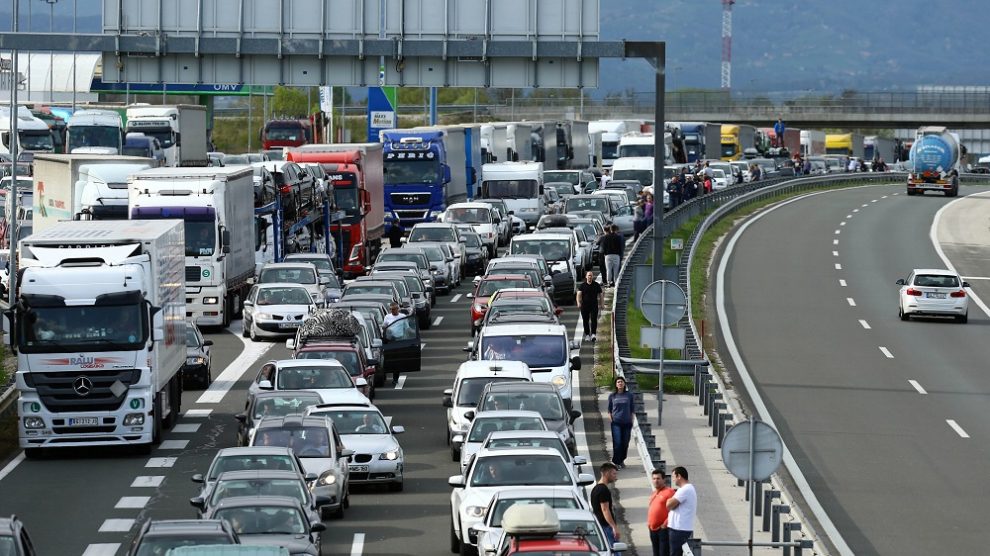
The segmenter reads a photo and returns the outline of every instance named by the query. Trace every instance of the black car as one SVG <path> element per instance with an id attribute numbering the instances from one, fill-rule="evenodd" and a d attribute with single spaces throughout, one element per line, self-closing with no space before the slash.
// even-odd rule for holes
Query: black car
<path id="1" fill-rule="evenodd" d="M 466 263 L 463 269 L 463 276 L 472 275 L 476 276 L 482 274 L 487 266 L 489 260 L 488 255 L 488 250 L 482 242 L 480 237 L 477 233 L 462 232 L 462 237 L 466 252 Z"/>
<path id="2" fill-rule="evenodd" d="M 211 357 L 211 348 L 213 340 L 205 339 L 196 325 L 187 320 L 186 325 L 186 342 L 187 350 L 186 361 L 182 368 L 183 387 L 193 382 L 203 388 L 208 387 L 212 382 Z"/>
<path id="3" fill-rule="evenodd" d="M 0 554 L 16 556 L 35 556 L 36 554 L 33 544 L 27 531 L 23 524 L 14 514 L 7 518 L 0 518 Z"/>
<path id="4" fill-rule="evenodd" d="M 304 413 L 307 407 L 322 403 L 322 399 L 317 392 L 306 390 L 280 390 L 276 391 L 265 391 L 259 392 L 249 397 L 245 411 L 234 416 L 239 422 L 237 437 L 237 446 L 246 446 L 250 445 L 250 433 L 261 419 L 268 416 L 284 416 L 289 414 Z"/>
<path id="5" fill-rule="evenodd" d="M 149 520 L 144 523 L 134 540 L 127 556 L 150 556 L 168 553 L 169 549 L 185 546 L 214 545 L 231 545 L 240 544 L 237 534 L 232 527 L 230 523 L 225 520 Z"/>

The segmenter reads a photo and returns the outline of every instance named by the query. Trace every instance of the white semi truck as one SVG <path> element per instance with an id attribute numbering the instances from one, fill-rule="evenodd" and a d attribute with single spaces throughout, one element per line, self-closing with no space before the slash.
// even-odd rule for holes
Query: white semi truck
<path id="1" fill-rule="evenodd" d="M 167 219 L 177 218 L 185 221 L 185 277 L 187 298 L 186 317 L 198 325 L 227 327 L 240 311 L 255 269 L 255 246 L 253 169 L 247 166 L 197 168 L 154 168 L 131 175 L 129 179 L 129 215 L 132 220 Z"/>
<path id="2" fill-rule="evenodd" d="M 97 109 L 86 109 L 73 112 L 67 124 L 67 152 L 83 154 L 121 154 L 124 142 L 124 128 L 122 119 L 119 113 L 113 110 Z"/>
<path id="3" fill-rule="evenodd" d="M 18 152 L 30 151 L 35 152 L 54 152 L 54 142 L 51 130 L 44 121 L 36 117 L 24 106 L 18 106 L 16 111 L 18 122 Z M 10 107 L 0 107 L 0 153 L 7 154 L 11 153 L 12 140 L 10 136 Z"/>
<path id="4" fill-rule="evenodd" d="M 207 128 L 205 107 L 197 105 L 151 105 L 142 104 L 128 106 L 126 111 L 127 119 L 126 132 L 138 132 L 157 138 L 165 152 L 166 166 L 199 167 L 209 166 L 209 159 L 207 155 Z"/>
<path id="5" fill-rule="evenodd" d="M 7 314 L 11 321 L 11 346 L 17 355 L 16 387 L 19 391 L 18 411 L 19 443 L 29 458 L 48 448 L 141 444 L 150 448 L 178 418 L 181 401 L 181 369 L 186 357 L 182 222 L 175 220 L 153 221 L 62 221 L 45 231 L 26 238 L 20 242 L 22 272 L 16 303 Z"/>
<path id="6" fill-rule="evenodd" d="M 128 216 L 128 202 L 127 179 L 130 175 L 154 166 L 154 161 L 141 157 L 90 155 L 82 154 L 38 154 L 34 156 L 33 209 L 34 232 L 38 233 L 63 220 L 126 220 Z"/>

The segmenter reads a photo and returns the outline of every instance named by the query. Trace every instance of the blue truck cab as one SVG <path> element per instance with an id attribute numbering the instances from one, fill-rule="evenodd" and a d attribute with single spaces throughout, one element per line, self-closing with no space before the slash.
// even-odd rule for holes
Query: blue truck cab
<path id="1" fill-rule="evenodd" d="M 452 181 L 446 132 L 442 130 L 387 130 L 381 132 L 385 175 L 384 205 L 386 213 L 398 218 L 406 229 L 418 223 L 433 221 L 446 210 L 447 205 L 459 200 L 451 200 L 452 191 L 448 190 Z"/>

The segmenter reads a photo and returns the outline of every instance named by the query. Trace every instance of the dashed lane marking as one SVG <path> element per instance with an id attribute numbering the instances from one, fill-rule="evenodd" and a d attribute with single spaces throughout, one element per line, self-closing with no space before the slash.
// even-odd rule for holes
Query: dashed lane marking
<path id="1" fill-rule="evenodd" d="M 193 418 L 205 418 L 210 416 L 213 410 L 211 409 L 190 409 L 183 413 L 184 417 Z"/>
<path id="2" fill-rule="evenodd" d="M 852 307 L 856 307 L 856 303 L 854 299 L 854 298 L 849 297 L 851 298 L 847 298 L 847 300 L 848 304 Z"/>
<path id="3" fill-rule="evenodd" d="M 113 532 L 127 532 L 131 529 L 135 522 L 135 519 L 125 518 L 115 518 L 113 519 L 106 519 L 100 527 L 98 531 L 102 533 Z"/>
<path id="4" fill-rule="evenodd" d="M 450 303 L 456 303 L 461 298 L 462 294 L 457 294 L 450 299 Z"/>
<path id="5" fill-rule="evenodd" d="M 847 214 L 846 217 L 846 219 L 849 219 L 853 217 L 853 214 Z"/>
<path id="6" fill-rule="evenodd" d="M 885 199 L 889 197 L 886 195 L 885 195 L 881 197 L 881 199 Z"/>
<path id="7" fill-rule="evenodd" d="M 883 346 L 879 346 L 880 351 L 889 359 L 893 359 L 894 357 L 892 353 L 885 347 Z"/>
<path id="8" fill-rule="evenodd" d="M 947 419 L 946 422 L 960 437 L 965 439 L 970 438 L 969 434 L 959 425 L 957 424 L 955 420 Z"/>
<path id="9" fill-rule="evenodd" d="M 842 270 L 842 265 L 839 263 L 835 263 L 835 265 L 834 265 L 836 270 Z"/>
<path id="10" fill-rule="evenodd" d="M 177 424 L 173 426 L 172 431 L 173 433 L 188 434 L 192 433 L 196 433 L 201 426 L 201 423 L 194 423 L 190 424 Z"/>
<path id="11" fill-rule="evenodd" d="M 841 223 L 840 221 L 840 226 L 844 226 L 846 225 L 846 221 L 842 221 Z"/>
<path id="12" fill-rule="evenodd" d="M 860 318 L 859 322 L 864 329 L 869 330 L 871 329 L 871 327 L 867 321 Z"/>
<path id="13" fill-rule="evenodd" d="M 834 251 L 833 249 L 832 253 L 833 257 L 838 257 L 839 255 L 838 251 Z"/>
<path id="14" fill-rule="evenodd" d="M 87 546 L 87 547 L 82 556 L 114 556 L 122 545 L 119 543 L 95 543 Z"/>
<path id="15" fill-rule="evenodd" d="M 154 457 L 149 459 L 145 466 L 147 468 L 169 468 L 173 467 L 177 459 L 176 457 Z"/>
<path id="16" fill-rule="evenodd" d="M 134 479 L 131 485 L 132 488 L 160 488 L 166 476 L 139 476 Z"/>
<path id="17" fill-rule="evenodd" d="M 852 213 L 853 212 L 854 213 L 858 213 L 860 209 L 853 209 Z"/>
<path id="18" fill-rule="evenodd" d="M 362 556 L 363 552 L 365 538 L 365 534 L 361 533 L 355 533 L 350 554 L 352 556 Z"/>
<path id="19" fill-rule="evenodd" d="M 407 377 L 406 375 L 401 375 L 398 380 L 394 388 L 396 390 L 402 390 L 406 381 Z"/>
<path id="20" fill-rule="evenodd" d="M 840 279 L 839 282 L 840 286 L 843 287 L 847 287 L 847 283 L 844 279 Z"/>
<path id="21" fill-rule="evenodd" d="M 918 393 L 923 395 L 927 394 L 927 391 L 915 380 L 913 380 L 909 379 L 908 381 L 914 388 Z"/>
<path id="22" fill-rule="evenodd" d="M 444 318 L 444 316 L 439 316 L 433 321 L 432 326 L 439 326 L 443 320 Z"/>
<path id="23" fill-rule="evenodd" d="M 120 498 L 116 504 L 114 509 L 142 509 L 147 505 L 150 500 L 150 496 L 126 496 Z"/>
<path id="24" fill-rule="evenodd" d="M 875 199 L 871 201 L 871 203 L 875 203 L 878 202 L 878 199 Z"/>
<path id="25" fill-rule="evenodd" d="M 839 244 L 839 240 L 837 239 L 833 239 L 833 245 L 837 245 Z"/>
<path id="26" fill-rule="evenodd" d="M 165 440 L 160 443 L 159 449 L 164 450 L 180 450 L 185 448 L 189 444 L 189 440 Z"/>
<path id="27" fill-rule="evenodd" d="M 862 208 L 863 207 L 865 208 L 869 206 L 869 204 L 862 204 Z"/>
<path id="28" fill-rule="evenodd" d="M 841 230 L 840 229 L 836 229 L 834 232 L 835 235 L 837 235 L 841 234 Z"/>

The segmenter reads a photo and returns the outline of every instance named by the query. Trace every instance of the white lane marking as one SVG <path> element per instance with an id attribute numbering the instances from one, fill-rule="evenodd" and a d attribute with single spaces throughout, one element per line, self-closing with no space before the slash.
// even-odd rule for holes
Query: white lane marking
<path id="1" fill-rule="evenodd" d="M 889 359 L 893 359 L 894 357 L 892 353 L 891 353 L 889 349 L 883 346 L 879 346 L 880 351 Z"/>
<path id="2" fill-rule="evenodd" d="M 126 496 L 120 498 L 116 504 L 114 509 L 142 509 L 147 505 L 150 500 L 151 496 Z"/>
<path id="3" fill-rule="evenodd" d="M 899 195 L 899 193 L 892 193 L 893 196 L 895 196 Z"/>
<path id="4" fill-rule="evenodd" d="M 82 556 L 114 556 L 120 547 L 121 543 L 96 543 L 88 545 Z"/>
<path id="5" fill-rule="evenodd" d="M 840 229 L 836 229 L 834 232 L 835 235 L 837 235 L 841 234 L 841 230 Z"/>
<path id="6" fill-rule="evenodd" d="M 842 270 L 842 265 L 839 263 L 835 263 L 835 265 L 834 265 L 836 270 Z"/>
<path id="7" fill-rule="evenodd" d="M 962 438 L 967 439 L 965 438 L 970 438 L 969 434 L 954 420 L 950 419 L 945 420 L 949 426 Z"/>
<path id="8" fill-rule="evenodd" d="M 854 213 L 858 213 L 860 209 L 853 209 L 852 213 L 853 212 Z"/>
<path id="9" fill-rule="evenodd" d="M 100 527 L 98 532 L 128 532 L 135 523 L 135 519 L 123 519 L 118 518 L 114 519 L 106 519 Z"/>
<path id="10" fill-rule="evenodd" d="M 871 201 L 871 203 L 875 203 L 878 202 L 878 199 L 875 199 Z"/>
<path id="11" fill-rule="evenodd" d="M 847 287 L 847 283 L 846 280 L 842 279 L 840 279 L 839 282 L 840 286 L 843 287 Z"/>
<path id="12" fill-rule="evenodd" d="M 427 344 L 424 342 L 422 342 L 421 345 L 421 352 L 423 349 L 424 351 Z"/>
<path id="13" fill-rule="evenodd" d="M 160 488 L 166 476 L 139 476 L 134 479 L 131 485 L 132 488 Z"/>
<path id="14" fill-rule="evenodd" d="M 850 297 L 851 298 L 847 298 L 847 300 L 848 304 L 852 307 L 856 307 L 856 303 L 854 299 Z"/>
<path id="15" fill-rule="evenodd" d="M 841 223 L 840 221 L 840 226 L 845 226 L 846 224 L 845 220 L 844 222 L 843 220 Z"/>
<path id="16" fill-rule="evenodd" d="M 885 195 L 881 197 L 881 199 L 885 199 L 889 197 L 886 195 Z"/>
<path id="17" fill-rule="evenodd" d="M 970 276 L 966 276 L 962 278 L 967 281 L 970 280 L 990 280 L 990 277 L 984 277 Z"/>
<path id="18" fill-rule="evenodd" d="M 183 415 L 184 417 L 191 418 L 205 418 L 210 416 L 213 410 L 211 409 L 188 409 Z"/>
<path id="19" fill-rule="evenodd" d="M 15 469 L 19 464 L 25 460 L 25 456 L 23 452 L 21 452 L 0 471 L 0 482 Z"/>
<path id="20" fill-rule="evenodd" d="M 583 341 L 584 336 L 583 331 L 583 323 L 579 314 L 576 320 L 574 330 L 573 341 L 580 345 Z"/>
<path id="21" fill-rule="evenodd" d="M 871 329 L 871 327 L 867 321 L 860 318 L 859 322 L 864 329 L 869 330 Z"/>
<path id="22" fill-rule="evenodd" d="M 834 251 L 833 249 L 832 253 L 833 257 L 838 257 L 839 255 L 838 251 Z"/>
<path id="23" fill-rule="evenodd" d="M 918 393 L 923 395 L 927 394 L 927 391 L 915 380 L 913 380 L 909 379 L 908 381 L 911 385 Z"/>
<path id="24" fill-rule="evenodd" d="M 177 424 L 173 426 L 172 431 L 174 433 L 180 433 L 185 434 L 192 433 L 196 433 L 201 426 L 201 423 L 193 423 L 191 424 Z"/>
<path id="25" fill-rule="evenodd" d="M 149 459 L 145 466 L 147 468 L 169 468 L 173 467 L 177 459 L 176 457 L 155 457 Z"/>
<path id="26" fill-rule="evenodd" d="M 862 208 L 863 206 L 864 208 L 870 206 L 867 204 L 862 204 Z"/>
<path id="27" fill-rule="evenodd" d="M 846 219 L 849 219 L 853 217 L 853 214 L 847 214 L 846 217 Z"/>
<path id="28" fill-rule="evenodd" d="M 986 198 L 985 194 L 981 193 L 975 195 L 959 198 L 945 205 L 935 213 L 929 234 L 930 239 L 937 254 L 943 262 L 946 268 L 954 272 L 958 272 L 945 254 L 937 237 L 937 229 L 944 211 L 954 204 L 972 197 L 981 198 Z M 984 302 L 972 289 L 968 289 L 969 296 L 978 307 L 990 318 L 990 308 Z"/>
<path id="29" fill-rule="evenodd" d="M 584 455 L 588 462 L 589 469 L 594 469 L 595 464 L 592 460 L 591 454 L 588 442 L 588 435 L 585 426 L 584 418 L 582 417 L 576 420 L 574 424 L 574 435 L 578 453 Z M 581 406 L 580 383 L 580 375 L 579 371 L 572 371 L 572 407 L 580 410 Z M 590 493 L 590 486 L 585 488 L 585 493 Z"/>
<path id="30" fill-rule="evenodd" d="M 362 556 L 363 552 L 365 537 L 365 533 L 355 533 L 350 554 L 352 556 Z"/>
<path id="31" fill-rule="evenodd" d="M 160 443 L 159 449 L 164 450 L 180 450 L 186 448 L 190 441 L 188 440 L 165 440 Z"/>
<path id="32" fill-rule="evenodd" d="M 403 389 L 405 383 L 407 378 L 407 375 L 401 375 L 398 380 L 395 386 L 394 387 L 395 390 L 399 390 Z"/>
<path id="33" fill-rule="evenodd" d="M 444 316 L 439 316 L 433 321 L 432 326 L 439 326 L 443 320 L 444 318 Z"/>
<path id="34" fill-rule="evenodd" d="M 266 342 L 254 342 L 246 338 L 242 338 L 239 333 L 236 337 L 243 343 L 244 347 L 240 354 L 216 377 L 208 389 L 197 399 L 196 403 L 207 404 L 213 404 L 220 403 L 241 377 L 252 369 L 255 362 L 273 345 Z"/>
<path id="35" fill-rule="evenodd" d="M 839 240 L 837 239 L 833 239 L 833 245 L 837 245 L 839 244 Z"/>
<path id="36" fill-rule="evenodd" d="M 462 294 L 457 294 L 450 299 L 450 303 L 456 303 L 461 298 Z"/>

